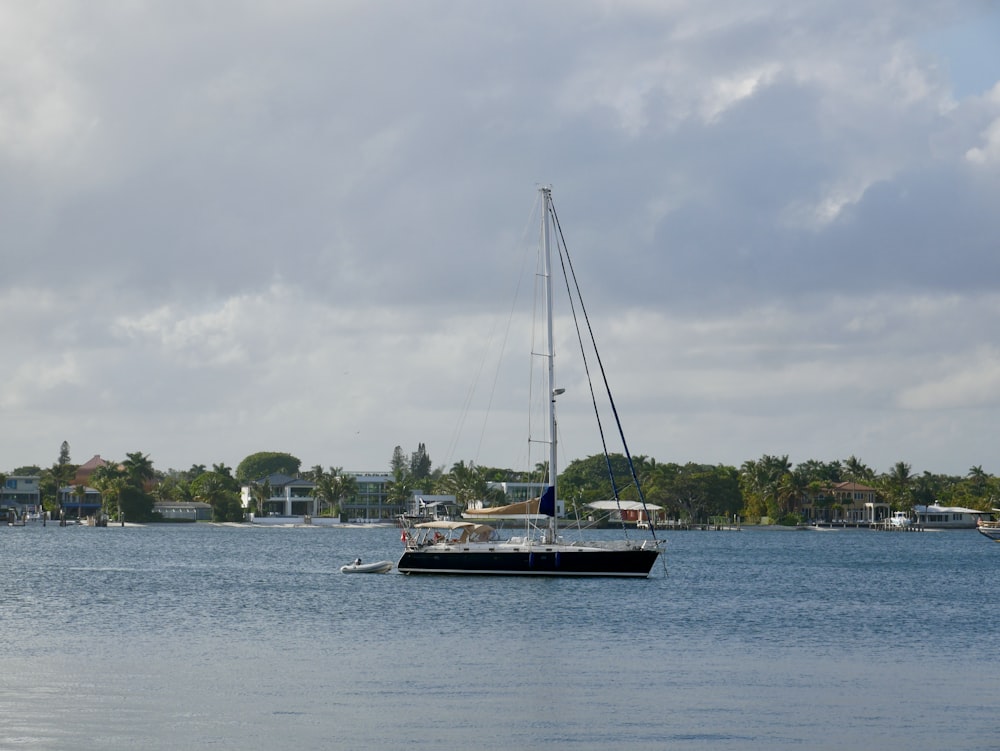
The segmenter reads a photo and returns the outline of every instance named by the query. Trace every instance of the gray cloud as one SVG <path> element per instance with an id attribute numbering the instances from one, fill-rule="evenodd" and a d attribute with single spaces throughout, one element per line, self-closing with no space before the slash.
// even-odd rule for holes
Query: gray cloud
<path id="1" fill-rule="evenodd" d="M 980 3 L 713 3 L 444 4 L 312 3 L 68 3 L 7 9 L 0 27 L 0 210 L 3 226 L 0 333 L 11 356 L 0 373 L 0 466 L 51 462 L 65 438 L 79 456 L 145 450 L 160 467 L 238 460 L 256 449 L 292 450 L 306 462 L 365 469 L 384 467 L 394 446 L 425 442 L 434 461 L 514 465 L 503 443 L 522 440 L 514 400 L 497 396 L 497 437 L 456 436 L 460 408 L 487 328 L 505 309 L 537 182 L 554 183 L 558 211 L 602 337 L 624 369 L 621 398 L 638 415 L 633 450 L 667 461 L 741 462 L 766 452 L 826 460 L 855 454 L 881 469 L 902 458 L 930 471 L 963 472 L 974 463 L 999 472 L 988 450 L 994 391 L 1000 123 L 1000 65 L 982 28 L 1000 28 L 997 12 Z M 597 450 L 573 436 L 566 441 L 569 459 Z"/>

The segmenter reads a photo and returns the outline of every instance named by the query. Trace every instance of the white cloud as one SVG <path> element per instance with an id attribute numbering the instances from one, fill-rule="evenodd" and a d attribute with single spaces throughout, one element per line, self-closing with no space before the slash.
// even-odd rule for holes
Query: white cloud
<path id="1" fill-rule="evenodd" d="M 925 41 L 939 29 L 975 27 L 975 3 L 693 3 L 419 4 L 287 2 L 185 6 L 155 0 L 148 3 L 37 3 L 0 9 L 0 191 L 4 228 L 0 332 L 17 353 L 0 372 L 0 466 L 46 462 L 64 438 L 88 455 L 144 450 L 165 466 L 228 461 L 267 447 L 294 451 L 307 462 L 371 468 L 385 464 L 393 446 L 426 442 L 435 461 L 470 459 L 480 433 L 459 413 L 495 312 L 505 310 L 506 279 L 536 182 L 553 182 L 561 219 L 612 366 L 609 377 L 639 428 L 638 451 L 662 459 L 739 462 L 763 453 L 814 452 L 819 459 L 854 453 L 876 464 L 903 458 L 944 470 L 982 462 L 994 411 L 997 238 L 993 167 L 1000 158 L 1000 86 L 983 96 L 965 96 L 950 84 L 962 44 L 941 51 Z M 508 463 L 503 443 L 523 438 L 513 386 L 493 397 L 501 438 L 484 437 L 479 461 Z M 579 372 L 567 371 L 571 395 L 581 387 Z M 567 452 L 592 449 L 573 434 Z M 928 426 L 955 439 L 938 445 Z"/>
<path id="2" fill-rule="evenodd" d="M 5 63 L 0 66 L 0 88 L 4 93 L 0 109 L 0 161 L 47 175 L 53 173 L 63 179 L 70 177 L 79 151 L 88 140 L 98 115 L 90 105 L 86 88 L 73 71 L 72 55 L 78 49 L 60 49 L 51 36 L 61 37 L 67 24 L 72 23 L 72 12 L 67 19 L 55 6 L 40 4 L 30 9 L 9 4 L 0 9 L 0 46 Z"/>
<path id="3" fill-rule="evenodd" d="M 983 347 L 973 352 L 964 353 L 958 358 L 949 357 L 938 363 L 932 363 L 926 380 L 901 391 L 899 398 L 900 406 L 907 409 L 924 410 L 935 410 L 984 408 L 995 409 L 1000 405 L 1000 351 L 992 347 Z"/>
<path id="4" fill-rule="evenodd" d="M 966 153 L 966 159 L 971 163 L 979 165 L 986 165 L 1000 162 L 1000 118 L 996 118 L 982 133 L 983 146 L 970 148 Z"/>
<path id="5" fill-rule="evenodd" d="M 706 122 L 710 124 L 718 120 L 721 115 L 736 104 L 752 96 L 775 79 L 781 73 L 781 66 L 775 62 L 752 70 L 740 71 L 721 77 L 717 77 L 710 81 L 699 108 L 702 116 Z"/>

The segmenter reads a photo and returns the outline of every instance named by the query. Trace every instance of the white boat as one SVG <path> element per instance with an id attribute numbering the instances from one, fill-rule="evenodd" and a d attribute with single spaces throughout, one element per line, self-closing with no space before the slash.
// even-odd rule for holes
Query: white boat
<path id="1" fill-rule="evenodd" d="M 534 442 L 548 444 L 547 482 L 539 498 L 498 508 L 468 509 L 463 514 L 464 521 L 430 521 L 404 526 L 402 536 L 404 550 L 397 564 L 399 572 L 410 574 L 474 574 L 555 576 L 648 577 L 660 553 L 661 543 L 652 531 L 651 539 L 629 540 L 624 529 L 622 540 L 568 541 L 559 535 L 557 523 L 557 460 L 556 399 L 566 391 L 555 386 L 553 343 L 553 278 L 552 245 L 556 243 L 562 268 L 567 276 L 567 288 L 575 291 L 572 314 L 586 316 L 552 201 L 551 189 L 543 186 L 540 190 L 541 206 L 541 237 L 537 275 L 544 300 L 544 339 L 532 348 L 533 354 L 543 362 L 543 398 L 547 405 L 545 438 Z M 523 525 L 523 533 L 503 539 L 493 527 L 482 523 L 497 519 L 516 520 Z M 644 501 L 628 449 L 624 446 L 637 496 Z M 619 478 L 611 484 L 617 490 L 629 483 Z M 577 326 L 578 341 L 583 341 L 581 326 Z M 604 376 L 603 366 L 595 353 L 596 363 Z M 613 408 L 613 399 L 607 390 L 607 398 Z M 589 395 L 596 408 L 593 388 Z M 587 320 L 586 332 L 592 331 Z M 618 434 L 624 437 L 619 423 Z"/>
<path id="2" fill-rule="evenodd" d="M 935 504 L 914 506 L 914 512 L 916 516 L 916 524 L 924 529 L 975 529 L 979 521 L 989 517 L 989 512 L 955 506 L 951 507 L 945 507 Z"/>
<path id="3" fill-rule="evenodd" d="M 982 534 L 992 540 L 1000 542 L 1000 521 L 981 518 L 977 524 L 977 530 Z M 994 513 L 1000 515 L 1000 509 L 993 509 Z"/>
<path id="4" fill-rule="evenodd" d="M 912 520 L 906 512 L 900 511 L 895 511 L 889 519 L 889 526 L 896 528 L 904 528 L 912 525 Z"/>
<path id="5" fill-rule="evenodd" d="M 345 565 L 340 568 L 341 573 L 386 573 L 392 570 L 393 566 L 393 562 L 386 560 L 378 561 L 370 563 L 362 563 L 360 559 L 356 559 L 353 563 Z"/>

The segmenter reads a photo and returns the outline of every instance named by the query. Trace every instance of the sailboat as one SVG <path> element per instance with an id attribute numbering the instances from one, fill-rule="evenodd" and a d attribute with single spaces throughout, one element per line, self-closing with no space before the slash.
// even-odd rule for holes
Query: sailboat
<path id="1" fill-rule="evenodd" d="M 541 187 L 541 275 L 544 287 L 546 351 L 542 355 L 546 361 L 548 455 L 547 482 L 539 497 L 527 502 L 501 507 L 466 511 L 462 520 L 434 521 L 405 525 L 401 534 L 404 550 L 397 564 L 397 571 L 407 574 L 448 574 L 619 577 L 647 578 L 661 551 L 661 542 L 654 537 L 641 541 L 626 539 L 615 540 L 567 541 L 559 533 L 557 518 L 557 459 L 556 400 L 565 390 L 555 387 L 553 344 L 552 243 L 553 229 L 559 229 L 549 186 Z M 503 538 L 489 521 L 512 518 L 527 521 L 524 534 Z M 631 475 L 641 496 L 634 468 Z"/>

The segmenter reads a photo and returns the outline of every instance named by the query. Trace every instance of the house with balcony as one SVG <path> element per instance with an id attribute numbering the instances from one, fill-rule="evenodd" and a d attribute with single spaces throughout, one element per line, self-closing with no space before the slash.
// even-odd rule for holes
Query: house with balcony
<path id="1" fill-rule="evenodd" d="M 81 519 L 98 515 L 102 510 L 102 496 L 98 490 L 84 485 L 70 485 L 58 488 L 58 500 L 62 515 L 66 518 L 76 518 Z"/>
<path id="2" fill-rule="evenodd" d="M 249 513 L 258 514 L 258 501 L 256 493 L 262 488 L 267 493 L 262 505 L 263 515 L 283 517 L 304 516 L 315 516 L 317 509 L 317 502 L 314 495 L 315 483 L 302 478 L 277 473 L 241 487 L 241 504 Z"/>
<path id="3" fill-rule="evenodd" d="M 25 514 L 32 514 L 41 511 L 40 477 L 33 475 L 11 475 L 6 477 L 0 491 L 0 509 L 7 509 L 14 510 L 20 518 Z"/>
<path id="4" fill-rule="evenodd" d="M 878 492 L 875 488 L 856 482 L 845 481 L 823 488 L 815 494 L 806 494 L 802 501 L 801 510 L 805 521 L 813 522 L 877 523 L 889 516 L 890 504 L 880 501 Z"/>
<path id="5" fill-rule="evenodd" d="M 381 523 L 394 521 L 407 510 L 404 503 L 397 503 L 389 501 L 389 488 L 394 479 L 392 475 L 384 472 L 345 472 L 344 475 L 354 478 L 354 491 L 351 496 L 340 500 L 340 518 L 342 522 L 364 523 L 368 522 Z"/>

